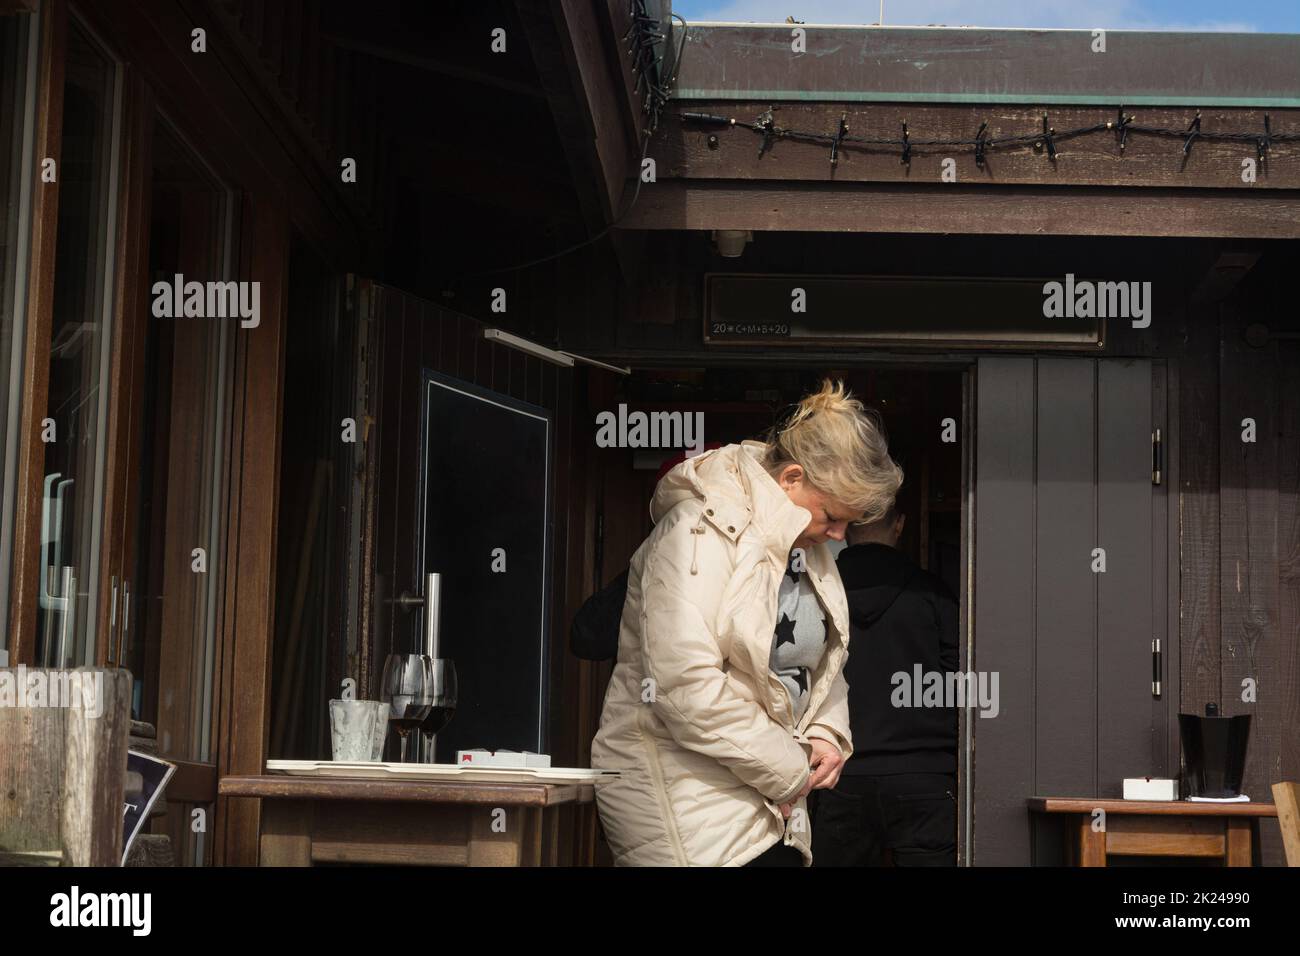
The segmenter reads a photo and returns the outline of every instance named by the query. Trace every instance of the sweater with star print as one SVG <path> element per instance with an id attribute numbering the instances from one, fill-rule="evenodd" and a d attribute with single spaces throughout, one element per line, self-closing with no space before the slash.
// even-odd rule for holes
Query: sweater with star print
<path id="1" fill-rule="evenodd" d="M 777 619 L 769 665 L 789 693 L 796 723 L 801 719 L 808 704 L 812 673 L 820 662 L 826 648 L 828 634 L 825 622 L 825 615 L 806 573 L 800 570 L 802 555 L 792 557 L 779 589 Z"/>

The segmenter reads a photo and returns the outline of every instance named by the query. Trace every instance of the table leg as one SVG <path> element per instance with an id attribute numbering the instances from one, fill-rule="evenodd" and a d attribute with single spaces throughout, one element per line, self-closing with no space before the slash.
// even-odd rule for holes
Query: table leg
<path id="1" fill-rule="evenodd" d="M 312 866 L 311 837 L 313 814 L 313 804 L 309 801 L 266 799 L 261 801 L 261 825 L 259 867 L 308 867 Z"/>
<path id="2" fill-rule="evenodd" d="M 539 807 L 526 807 L 520 809 L 519 814 L 525 825 L 525 835 L 523 843 L 521 866 L 536 867 L 543 865 L 543 842 L 544 838 L 543 825 L 545 808 Z"/>
<path id="3" fill-rule="evenodd" d="M 1106 833 L 1102 830 L 1094 830 L 1092 825 L 1093 819 L 1089 814 L 1078 817 L 1077 828 L 1078 865 L 1082 867 L 1103 867 L 1107 866 L 1105 845 Z"/>
<path id="4" fill-rule="evenodd" d="M 558 804 L 539 809 L 537 819 L 539 830 L 539 844 L 538 865 L 546 867 L 558 867 L 559 845 L 559 828 L 561 808 Z"/>
<path id="5" fill-rule="evenodd" d="M 468 853 L 468 866 L 518 867 L 525 864 L 523 858 L 528 827 L 525 807 L 495 808 L 483 805 L 470 807 L 470 819 Z M 493 827 L 494 822 L 504 819 L 504 827 L 499 831 Z M 504 812 L 504 818 L 497 812 L 498 808 Z"/>
<path id="6" fill-rule="evenodd" d="M 1252 834 L 1253 822 L 1251 818 L 1229 817 L 1226 821 L 1226 840 L 1225 865 L 1231 867 L 1250 867 L 1252 863 Z"/>

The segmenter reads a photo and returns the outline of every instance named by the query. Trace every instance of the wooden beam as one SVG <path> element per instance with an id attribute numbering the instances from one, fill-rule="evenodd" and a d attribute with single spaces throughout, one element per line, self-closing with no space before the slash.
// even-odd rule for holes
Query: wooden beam
<path id="1" fill-rule="evenodd" d="M 516 96 L 522 96 L 532 99 L 546 99 L 546 93 L 533 83 L 454 62 L 444 57 L 430 55 L 428 49 L 416 50 L 413 45 L 398 38 L 392 38 L 381 43 L 350 35 L 325 32 L 320 37 L 337 49 L 344 49 L 400 64 L 423 71 L 501 90 Z"/>
<path id="2" fill-rule="evenodd" d="M 585 208 L 589 221 L 600 217 L 600 226 L 618 214 L 626 182 L 635 174 L 639 128 L 619 90 L 624 81 L 618 65 L 621 51 L 605 42 L 604 10 L 596 10 L 597 5 L 566 0 L 544 5 L 516 1 L 515 8 L 528 36 L 530 49 L 537 65 L 540 85 L 546 92 L 562 143 L 579 186 L 594 179 L 600 214 Z M 580 196 L 586 202 L 590 193 Z"/>
<path id="3" fill-rule="evenodd" d="M 1057 159 L 1051 160 L 1042 140 L 985 150 L 983 167 L 977 164 L 973 146 L 924 146 L 926 140 L 973 140 L 984 122 L 988 139 L 1038 134 L 1045 114 L 1057 137 L 1067 130 L 1116 122 L 1118 106 L 1078 107 L 981 104 L 965 105 L 782 103 L 773 108 L 776 127 L 832 136 L 845 115 L 849 137 L 899 139 L 905 119 L 912 147 L 909 165 L 901 162 L 901 146 L 845 143 L 837 151 L 837 166 L 830 166 L 830 143 L 776 138 L 760 158 L 763 137 L 750 129 L 682 122 L 680 112 L 689 111 L 755 122 L 771 102 L 698 101 L 676 104 L 676 111 L 666 113 L 652 141 L 649 154 L 657 159 L 660 178 L 940 183 L 944 159 L 954 160 L 955 183 L 1120 186 L 1220 187 L 1248 192 L 1300 188 L 1300 141 L 1273 142 L 1260 163 L 1255 141 L 1195 140 L 1185 158 L 1182 138 L 1129 132 L 1121 152 L 1118 133 L 1106 131 L 1053 140 Z M 1264 134 L 1266 114 L 1273 133 L 1300 131 L 1300 110 L 1229 109 L 1203 110 L 1202 131 Z M 1135 125 L 1184 130 L 1197 112 L 1191 108 L 1125 108 Z M 1253 165 L 1254 181 L 1243 182 L 1243 160 Z"/>
<path id="4" fill-rule="evenodd" d="M 408 3 L 395 0 L 369 0 L 363 8 L 350 4 L 322 4 L 321 38 L 337 49 L 350 51 L 532 100 L 545 99 L 545 93 L 535 82 L 529 56 L 521 39 L 510 3 L 462 3 L 454 4 Z M 505 32 L 505 53 L 493 52 L 491 31 L 498 28 Z M 444 90 L 433 88 L 432 95 L 447 95 Z"/>
<path id="5" fill-rule="evenodd" d="M 1234 238 L 1300 238 L 1300 191 L 1273 191 L 1248 195 L 1217 190 L 1153 189 L 1133 190 L 891 184 L 768 183 L 753 182 L 664 180 L 644 187 L 636 205 L 618 227 L 632 229 L 799 231 L 894 233 L 1215 237 Z"/>

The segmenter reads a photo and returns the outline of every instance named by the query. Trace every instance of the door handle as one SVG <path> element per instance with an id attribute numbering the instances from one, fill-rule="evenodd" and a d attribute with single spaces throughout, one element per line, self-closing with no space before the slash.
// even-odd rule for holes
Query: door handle
<path id="1" fill-rule="evenodd" d="M 130 616 L 131 599 L 129 581 L 123 579 L 123 608 L 122 623 L 118 633 L 118 645 L 116 662 L 119 666 L 123 666 L 123 658 L 127 644 Z"/>
<path id="2" fill-rule="evenodd" d="M 75 566 L 62 566 L 63 499 L 67 488 L 75 479 L 60 480 L 62 473 L 51 473 L 45 477 L 42 509 L 41 558 L 38 603 L 46 612 L 43 629 L 44 646 L 42 656 L 46 666 L 63 668 L 67 666 L 67 654 L 70 636 L 75 641 L 75 615 L 76 589 Z M 54 616 L 59 613 L 58 639 L 56 648 Z M 52 586 L 58 586 L 58 591 L 50 590 Z"/>
<path id="3" fill-rule="evenodd" d="M 108 642 L 109 657 L 108 664 L 117 663 L 113 655 L 115 649 L 114 636 L 117 631 L 118 578 L 114 575 L 111 579 L 111 592 L 110 615 Z"/>
<path id="4" fill-rule="evenodd" d="M 64 608 L 61 616 L 58 655 L 54 667 L 65 668 L 69 666 L 68 648 L 69 644 L 69 635 L 75 642 L 75 626 L 76 586 L 75 567 L 65 565 L 62 569 L 62 581 L 61 598 L 64 603 Z"/>

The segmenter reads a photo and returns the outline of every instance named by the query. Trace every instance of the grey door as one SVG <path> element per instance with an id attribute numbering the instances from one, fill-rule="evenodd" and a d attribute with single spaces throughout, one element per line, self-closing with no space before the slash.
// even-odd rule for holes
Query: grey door
<path id="1" fill-rule="evenodd" d="M 1119 797 L 1124 776 L 1172 775 L 1168 701 L 1177 681 L 1154 693 L 1153 639 L 1168 652 L 1167 473 L 1155 484 L 1152 435 L 1158 427 L 1164 440 L 1164 368 L 1148 360 L 1062 357 L 988 357 L 977 366 L 973 636 L 971 669 L 999 674 L 999 710 L 995 717 L 972 716 L 974 809 L 972 862 L 978 865 L 1054 864 L 1064 862 L 1060 822 L 1032 818 L 1025 806 L 1029 796 Z M 1175 664 L 1165 652 L 1163 667 L 1176 677 Z"/>

